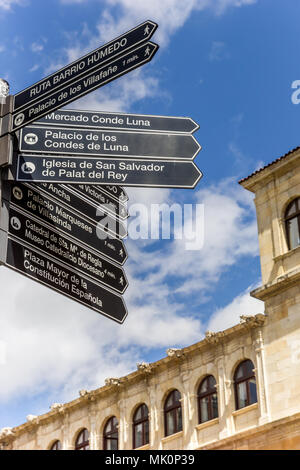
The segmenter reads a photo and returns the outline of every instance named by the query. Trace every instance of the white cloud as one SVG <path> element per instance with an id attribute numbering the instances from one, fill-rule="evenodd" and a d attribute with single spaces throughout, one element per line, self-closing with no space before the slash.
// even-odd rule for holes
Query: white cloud
<path id="1" fill-rule="evenodd" d="M 125 0 L 106 0 L 101 2 L 102 12 L 96 27 L 97 33 L 92 35 L 85 25 L 80 33 L 71 34 L 69 39 L 72 46 L 61 51 L 61 59 L 53 61 L 45 71 L 46 75 L 77 59 L 92 50 L 109 41 L 147 19 L 158 22 L 159 27 L 153 38 L 161 47 L 165 47 L 176 30 L 183 26 L 191 15 L 193 11 L 210 9 L 217 14 L 222 14 L 230 7 L 238 7 L 255 3 L 255 0 L 187 0 L 183 3 L 176 0 L 153 0 L 149 1 Z M 83 106 L 95 109 L 126 111 L 138 100 L 151 96 L 167 99 L 166 93 L 160 93 L 158 78 L 149 76 L 150 64 L 146 68 L 140 69 L 135 76 L 130 72 L 130 81 L 124 77 L 116 81 L 112 87 L 105 86 L 105 94 L 98 90 L 83 100 L 76 102 L 76 107 Z M 220 48 L 214 51 L 214 56 L 218 58 L 223 57 L 228 57 L 228 53 L 224 47 L 221 52 Z M 90 0 L 60 0 L 65 4 L 84 4 Z"/>
<path id="2" fill-rule="evenodd" d="M 218 331 L 223 330 L 232 326 L 239 323 L 241 315 L 254 315 L 260 313 L 264 313 L 264 303 L 261 301 L 251 297 L 249 292 L 254 289 L 255 286 L 251 286 L 251 287 L 241 294 L 234 299 L 231 303 L 226 306 L 215 311 L 210 319 L 207 329 L 210 331 Z"/>
<path id="3" fill-rule="evenodd" d="M 32 72 L 30 73 L 34 72 L 40 68 L 40 65 L 38 64 L 36 64 L 32 66 L 29 70 L 29 72 Z"/>
<path id="4" fill-rule="evenodd" d="M 229 58 L 230 57 L 229 53 L 226 48 L 226 44 L 224 42 L 220 41 L 213 41 L 209 54 L 209 60 L 212 62 L 218 62 Z"/>
<path id="5" fill-rule="evenodd" d="M 198 252 L 189 252 L 184 249 L 184 243 L 178 240 L 165 242 L 164 249 L 153 250 L 147 241 L 126 241 L 129 255 L 125 268 L 129 281 L 129 287 L 125 294 L 129 314 L 124 324 L 120 326 L 96 313 L 4 267 L 0 267 L 0 282 L 2 289 L 0 324 L 0 340 L 6 351 L 6 364 L 0 364 L 1 381 L 7 385 L 0 389 L 0 398 L 3 402 L 18 395 L 27 396 L 41 392 L 54 393 L 63 401 L 73 398 L 81 388 L 94 388 L 101 385 L 106 377 L 123 375 L 135 369 L 137 362 L 145 359 L 145 354 L 150 350 L 175 346 L 181 347 L 200 340 L 203 336 L 204 330 L 201 320 L 197 317 L 195 307 L 208 299 L 218 287 L 220 276 L 243 256 L 255 256 L 257 252 L 257 235 L 251 198 L 234 181 L 227 181 L 218 185 L 195 192 L 195 200 L 205 204 L 205 223 L 206 241 L 203 249 Z M 174 194 L 168 190 L 144 190 L 130 189 L 129 193 L 132 200 L 160 202 L 173 202 Z M 235 315 L 249 313 L 245 303 L 237 301 L 233 304 Z"/>
<path id="6" fill-rule="evenodd" d="M 0 9 L 6 10 L 6 11 L 10 10 L 13 4 L 19 5 L 23 5 L 26 4 L 26 1 L 22 0 L 0 0 Z"/>
<path id="7" fill-rule="evenodd" d="M 36 42 L 35 42 L 31 44 L 31 48 L 32 52 L 38 53 L 39 52 L 43 51 L 44 47 L 44 45 L 40 43 Z"/>

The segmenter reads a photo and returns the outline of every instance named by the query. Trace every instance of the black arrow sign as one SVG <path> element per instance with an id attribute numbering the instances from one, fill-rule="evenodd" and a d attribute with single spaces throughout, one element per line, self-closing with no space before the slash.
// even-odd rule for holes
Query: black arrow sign
<path id="1" fill-rule="evenodd" d="M 3 198 L 7 200 L 17 208 L 32 216 L 37 218 L 42 222 L 51 228 L 57 230 L 80 243 L 85 245 L 90 249 L 120 264 L 124 264 L 127 258 L 127 253 L 122 240 L 111 238 L 101 227 L 90 222 L 70 209 L 63 206 L 57 201 L 32 187 L 18 183 L 5 185 Z"/>
<path id="2" fill-rule="evenodd" d="M 127 194 L 125 190 L 120 186 L 108 185 L 97 185 L 101 191 L 105 192 L 117 201 L 122 204 L 127 203 L 125 202 L 129 199 Z M 97 187 L 94 184 L 93 187 Z"/>
<path id="3" fill-rule="evenodd" d="M 73 155 L 94 156 L 120 157 L 124 158 L 129 157 L 138 158 L 146 157 L 153 158 L 188 159 L 193 160 L 202 148 L 192 135 L 182 134 L 171 134 L 117 131 L 81 130 L 74 128 L 62 128 L 29 126 L 21 131 L 20 148 L 22 152 L 55 154 L 56 155 Z"/>
<path id="4" fill-rule="evenodd" d="M 98 206 L 100 205 L 104 212 L 107 212 L 114 216 L 124 220 L 128 218 L 128 213 L 127 209 L 125 205 L 118 202 L 104 191 L 98 186 L 86 184 L 81 185 L 62 185 L 67 187 L 70 191 L 81 195 L 87 200 L 92 202 Z"/>
<path id="5" fill-rule="evenodd" d="M 146 21 L 129 31 L 77 60 L 22 91 L 14 96 L 14 112 L 28 106 L 31 103 L 38 100 L 71 82 L 76 83 L 79 77 L 86 75 L 95 69 L 114 59 L 118 56 L 128 51 L 151 38 L 157 28 L 158 25 L 152 21 Z"/>
<path id="6" fill-rule="evenodd" d="M 152 59 L 157 51 L 159 46 L 151 42 L 147 43 L 108 63 L 104 66 L 98 67 L 92 72 L 79 77 L 76 81 L 63 87 L 55 92 L 42 98 L 37 102 L 32 104 L 28 107 L 14 113 L 12 118 L 13 122 L 11 132 L 15 131 L 20 128 L 67 104 L 104 85 L 148 62 Z"/>
<path id="7" fill-rule="evenodd" d="M 38 125 L 50 125 L 68 127 L 72 127 L 88 129 L 110 129 L 147 131 L 154 132 L 187 133 L 192 133 L 199 129 L 199 125 L 190 117 L 176 117 L 118 113 L 108 112 L 82 111 L 76 110 L 59 110 L 45 116 L 36 123 Z"/>
<path id="8" fill-rule="evenodd" d="M 33 188 L 42 194 L 45 193 L 56 200 L 58 200 L 63 206 L 68 208 L 75 212 L 77 212 L 84 218 L 101 227 L 113 236 L 123 238 L 127 236 L 127 230 L 124 224 L 116 218 L 111 216 L 108 212 L 105 204 L 99 204 L 97 205 L 93 202 L 83 197 L 77 192 L 64 185 L 49 183 L 41 183 Z"/>
<path id="9" fill-rule="evenodd" d="M 66 158 L 46 156 L 41 157 L 26 155 L 19 155 L 17 163 L 17 170 L 14 176 L 17 181 L 51 182 L 62 183 L 97 183 L 143 187 L 162 187 L 185 188 L 194 188 L 202 176 L 201 172 L 194 163 L 189 161 L 150 160 L 95 159 L 97 158 L 83 159 L 78 157 L 74 158 L 70 157 Z"/>
<path id="10" fill-rule="evenodd" d="M 42 252 L 13 239 L 7 238 L 7 250 L 5 262 L 7 266 L 40 283 L 94 310 L 119 323 L 123 323 L 127 315 L 127 310 L 122 297 L 105 289 L 93 281 L 81 275 L 79 275 L 72 270 L 46 256 Z M 1 232 L 3 238 L 4 232 Z"/>
<path id="11" fill-rule="evenodd" d="M 99 255 L 75 241 L 70 239 L 56 230 L 49 227 L 39 220 L 32 217 L 18 210 L 14 206 L 9 206 L 9 220 L 8 233 L 16 239 L 17 238 L 21 243 L 25 242 L 33 248 L 37 248 L 44 252 L 46 256 L 50 256 L 72 268 L 77 273 L 81 273 L 92 278 L 97 282 L 122 294 L 126 290 L 128 283 L 125 273 L 122 268 L 115 265 Z"/>

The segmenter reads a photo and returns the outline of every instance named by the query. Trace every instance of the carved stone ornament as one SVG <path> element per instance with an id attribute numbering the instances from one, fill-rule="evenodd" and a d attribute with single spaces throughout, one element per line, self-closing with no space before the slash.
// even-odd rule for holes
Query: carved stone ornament
<path id="1" fill-rule="evenodd" d="M 224 332 L 215 332 L 207 331 L 205 334 L 205 338 L 208 343 L 213 344 L 217 344 L 220 342 L 224 335 Z"/>
<path id="2" fill-rule="evenodd" d="M 166 353 L 168 357 L 176 357 L 178 358 L 183 356 L 184 354 L 182 350 L 177 348 L 171 348 L 167 349 Z"/>
<path id="3" fill-rule="evenodd" d="M 106 386 L 110 386 L 114 385 L 115 386 L 119 386 L 121 384 L 121 380 L 118 378 L 108 378 L 106 379 L 105 380 L 105 384 Z"/>
<path id="4" fill-rule="evenodd" d="M 0 430 L 0 439 L 1 439 L 14 436 L 14 432 L 11 427 L 5 427 Z"/>
<path id="5" fill-rule="evenodd" d="M 88 394 L 88 391 L 84 389 L 83 389 L 79 391 L 79 396 L 82 397 L 83 397 Z"/>
<path id="6" fill-rule="evenodd" d="M 32 414 L 26 416 L 27 422 L 32 422 L 37 419 L 37 416 L 35 415 L 30 415 Z"/>
<path id="7" fill-rule="evenodd" d="M 252 328 L 259 327 L 263 326 L 266 320 L 266 315 L 262 314 L 258 314 L 253 316 L 249 315 L 241 315 L 240 318 L 240 324 L 244 325 L 246 327 Z"/>
<path id="8" fill-rule="evenodd" d="M 152 367 L 149 363 L 143 362 L 139 363 L 137 363 L 137 369 L 142 372 L 147 373 L 151 373 L 152 369 Z"/>
<path id="9" fill-rule="evenodd" d="M 63 408 L 64 405 L 60 403 L 53 403 L 50 407 L 51 411 L 59 410 Z"/>

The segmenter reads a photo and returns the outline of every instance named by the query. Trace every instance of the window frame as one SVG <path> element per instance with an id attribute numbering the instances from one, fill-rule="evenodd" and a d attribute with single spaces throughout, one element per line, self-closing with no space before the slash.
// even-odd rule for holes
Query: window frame
<path id="1" fill-rule="evenodd" d="M 164 409 L 164 417 L 165 437 L 166 437 L 170 436 L 179 432 L 182 431 L 183 427 L 182 404 L 181 406 L 181 394 L 177 389 L 173 389 L 167 396 L 165 400 Z M 171 414 L 174 424 L 174 432 L 169 434 L 168 429 L 168 424 L 167 415 Z M 174 396 L 176 392 L 178 392 L 180 396 L 180 398 L 177 403 L 174 399 L 171 405 L 167 406 L 167 403 L 169 399 L 173 394 Z M 179 410 L 180 408 L 181 418 L 181 429 L 179 429 L 177 416 L 177 410 Z"/>
<path id="2" fill-rule="evenodd" d="M 214 376 L 210 374 L 203 378 L 200 383 L 198 387 L 197 393 L 198 405 L 198 424 L 202 424 L 217 418 L 219 417 L 218 402 L 217 384 Z M 207 403 L 208 414 L 208 418 L 206 421 L 202 421 L 201 414 L 201 401 L 204 397 L 209 399 L 208 405 Z M 200 392 L 200 390 L 205 381 L 209 381 L 210 378 L 213 378 L 215 382 L 214 389 L 208 387 L 206 392 Z M 217 399 L 217 416 L 213 418 L 213 404 L 212 399 L 213 395 L 216 395 Z"/>
<path id="3" fill-rule="evenodd" d="M 250 403 L 250 396 L 251 398 L 250 388 L 249 384 L 251 379 L 255 379 L 256 393 L 256 397 L 257 395 L 257 388 L 255 372 L 254 371 L 255 367 L 253 363 L 250 359 L 246 359 L 241 362 L 238 365 L 235 370 L 234 377 L 235 402 L 235 409 L 237 410 L 245 408 L 255 403 L 259 400 L 256 400 L 256 402 Z M 243 383 L 244 381 L 246 384 L 246 392 L 247 396 L 246 400 L 247 404 L 244 406 L 239 407 L 239 395 L 238 388 L 239 384 Z M 236 377 L 240 368 L 244 366 L 247 362 L 251 363 L 253 368 L 253 372 L 248 374 L 244 375 L 244 371 L 241 378 Z"/>
<path id="4" fill-rule="evenodd" d="M 81 430 L 78 435 L 75 442 L 75 450 L 91 450 L 84 447 L 90 447 L 90 440 L 89 432 L 87 428 L 85 428 Z M 79 444 L 78 441 L 82 434 L 84 434 L 87 433 L 87 439 L 85 440 L 83 440 L 83 442 Z"/>
<path id="5" fill-rule="evenodd" d="M 133 424 L 132 422 L 133 430 L 133 449 L 149 444 L 150 439 L 149 432 L 150 431 L 149 426 L 149 411 L 148 406 L 144 403 L 140 405 L 139 405 L 135 411 L 133 417 Z M 136 429 L 138 425 L 142 425 L 142 445 L 137 447 L 136 442 Z M 141 409 L 142 409 L 142 416 L 140 419 L 136 419 L 137 412 Z M 148 424 L 148 442 L 146 442 L 146 424 Z M 147 409 L 147 413 L 144 417 L 143 410 Z"/>
<path id="6" fill-rule="evenodd" d="M 111 416 L 107 421 L 104 427 L 103 432 L 103 449 L 106 450 L 110 450 L 108 449 L 107 449 L 107 445 L 108 441 L 113 441 L 111 440 L 117 441 L 117 449 L 115 450 L 119 450 L 119 433 L 118 428 L 119 424 L 118 420 L 115 416 Z M 106 431 L 107 428 L 110 422 L 112 422 L 112 428 L 110 431 Z M 110 437 L 117 432 L 117 438 Z M 114 421 L 115 419 L 115 423 L 114 425 Z"/>
<path id="7" fill-rule="evenodd" d="M 292 219 L 297 219 L 298 225 L 298 235 L 300 240 L 300 197 L 297 197 L 290 202 L 286 208 L 284 217 L 286 234 L 287 240 L 288 249 L 289 251 L 296 248 L 298 247 L 291 248 L 290 228 L 289 223 Z M 296 204 L 296 210 L 294 214 L 288 216 L 287 214 L 291 207 L 295 202 Z M 296 245 L 300 247 L 300 244 Z"/>
<path id="8" fill-rule="evenodd" d="M 53 442 L 50 448 L 50 450 L 54 450 L 59 451 L 57 450 L 62 450 L 62 444 L 60 440 L 58 438 L 57 440 Z M 60 445 L 60 448 L 56 448 L 57 445 Z"/>

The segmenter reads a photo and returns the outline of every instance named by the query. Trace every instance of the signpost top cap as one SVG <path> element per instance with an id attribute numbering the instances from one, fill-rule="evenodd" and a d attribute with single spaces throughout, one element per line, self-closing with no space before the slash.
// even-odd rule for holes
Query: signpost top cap
<path id="1" fill-rule="evenodd" d="M 0 98 L 5 98 L 9 95 L 10 87 L 8 82 L 4 79 L 0 78 Z"/>

